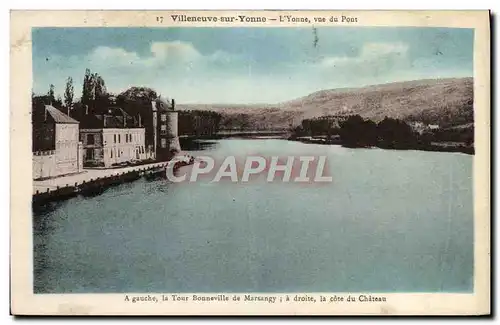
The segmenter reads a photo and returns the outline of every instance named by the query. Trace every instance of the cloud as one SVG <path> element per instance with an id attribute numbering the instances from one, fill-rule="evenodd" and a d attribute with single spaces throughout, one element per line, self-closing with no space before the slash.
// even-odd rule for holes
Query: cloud
<path id="1" fill-rule="evenodd" d="M 220 50 L 202 54 L 192 43 L 175 40 L 166 42 L 154 42 L 150 44 L 149 51 L 142 53 L 127 50 L 121 47 L 98 46 L 87 53 L 79 56 L 53 56 L 49 62 L 39 60 L 38 76 L 35 86 L 37 92 L 45 92 L 49 83 L 54 83 L 60 93 L 64 88 L 64 81 L 67 76 L 73 76 L 76 89 L 81 89 L 84 71 L 87 67 L 93 72 L 99 73 L 104 79 L 109 91 L 118 93 L 133 85 L 149 86 L 170 95 L 174 90 L 189 98 L 194 92 L 198 97 L 202 91 L 205 98 L 207 93 L 200 90 L 207 88 L 208 93 L 217 92 L 218 87 L 208 87 L 204 84 L 220 82 L 227 79 L 234 80 L 246 77 L 240 75 L 244 60 L 243 56 Z M 50 74 L 41 72 L 50 70 Z"/>
<path id="2" fill-rule="evenodd" d="M 370 84 L 388 82 L 394 81 L 401 72 L 411 69 L 412 63 L 408 53 L 409 45 L 402 43 L 365 43 L 361 48 L 356 56 L 326 57 L 321 60 L 315 66 L 324 82 L 331 80 L 338 87 L 349 87 L 355 84 Z"/>
<path id="3" fill-rule="evenodd" d="M 122 48 L 116 48 L 101 46 L 94 49 L 84 60 L 93 66 L 106 68 L 134 66 L 143 69 L 156 69 L 164 67 L 179 67 L 183 65 L 187 68 L 191 68 L 195 65 L 208 65 L 211 63 L 230 63 L 237 57 L 226 52 L 219 50 L 207 55 L 203 55 L 194 47 L 192 43 L 179 41 L 172 41 L 168 42 L 155 42 L 150 45 L 150 55 L 142 56 L 135 52 L 129 52 Z"/>
<path id="4" fill-rule="evenodd" d="M 121 66 L 126 65 L 137 62 L 140 60 L 139 56 L 134 52 L 128 52 L 121 48 L 114 48 L 101 46 L 94 49 L 88 56 L 86 61 L 92 63 L 96 63 L 108 65 L 116 65 Z"/>
<path id="5" fill-rule="evenodd" d="M 203 57 L 194 46 L 190 43 L 178 41 L 171 42 L 158 42 L 152 43 L 151 48 L 151 53 L 153 54 L 152 61 L 159 63 L 178 63 L 178 64 L 195 62 L 203 58 Z"/>
<path id="6" fill-rule="evenodd" d="M 349 57 L 326 57 L 320 62 L 320 66 L 324 68 L 348 68 L 355 67 L 372 68 L 379 65 L 382 62 L 393 61 L 395 66 L 402 61 L 406 61 L 407 59 L 408 46 L 401 43 L 367 43 L 362 46 L 359 56 Z"/>
<path id="7" fill-rule="evenodd" d="M 168 42 L 155 42 L 150 45 L 150 56 L 141 56 L 135 52 L 130 52 L 122 48 L 116 48 L 101 46 L 94 49 L 84 60 L 92 64 L 110 67 L 135 65 L 144 68 L 158 67 L 185 64 L 189 65 L 198 64 L 210 65 L 211 63 L 222 64 L 230 64 L 238 61 L 242 62 L 243 57 L 220 50 L 218 50 L 210 54 L 203 55 L 194 47 L 192 43 L 179 41 L 172 41 Z M 398 67 L 403 63 L 408 62 L 408 45 L 401 43 L 366 43 L 361 49 L 358 56 L 350 57 L 346 56 L 342 57 L 324 57 L 319 63 L 309 63 L 305 65 L 317 66 L 324 68 L 351 69 L 369 71 L 375 68 L 379 69 L 381 64 L 387 68 Z"/>
<path id="8" fill-rule="evenodd" d="M 409 48 L 407 44 L 399 43 L 368 43 L 363 46 L 360 56 L 365 58 L 370 57 L 377 57 L 389 55 L 406 55 Z"/>

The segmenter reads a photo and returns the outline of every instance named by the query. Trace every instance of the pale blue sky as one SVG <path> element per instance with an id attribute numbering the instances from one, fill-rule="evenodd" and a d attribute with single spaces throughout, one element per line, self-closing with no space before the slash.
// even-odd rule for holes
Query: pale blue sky
<path id="1" fill-rule="evenodd" d="M 289 100 L 323 89 L 353 87 L 398 81 L 433 78 L 473 76 L 473 30 L 444 28 L 358 27 L 341 28 L 335 27 L 322 27 L 317 29 L 319 42 L 315 48 L 313 28 L 41 28 L 33 29 L 33 67 L 34 81 L 33 88 L 35 93 L 46 93 L 51 82 L 55 85 L 56 93 L 62 96 L 66 77 L 72 76 L 75 84 L 75 97 L 80 97 L 84 72 L 87 67 L 104 78 L 109 91 L 120 92 L 131 86 L 146 86 L 154 88 L 165 97 L 174 97 L 181 103 L 273 103 Z"/>

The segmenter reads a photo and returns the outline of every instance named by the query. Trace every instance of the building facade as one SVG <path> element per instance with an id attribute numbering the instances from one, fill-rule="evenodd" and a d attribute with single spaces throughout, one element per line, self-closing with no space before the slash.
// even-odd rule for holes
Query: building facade
<path id="1" fill-rule="evenodd" d="M 43 112 L 39 107 L 38 112 L 33 112 L 33 178 L 36 179 L 42 179 L 54 177 L 81 172 L 83 169 L 82 145 L 79 141 L 79 122 L 71 118 L 57 109 L 50 105 L 44 105 Z"/>
<path id="2" fill-rule="evenodd" d="M 413 131 L 416 132 L 421 135 L 426 132 L 431 131 L 437 130 L 440 128 L 439 125 L 433 124 L 426 124 L 420 121 L 414 121 L 409 124 Z"/>
<path id="3" fill-rule="evenodd" d="M 87 115 L 82 121 L 83 126 L 80 130 L 80 137 L 83 147 L 83 157 L 84 165 L 88 167 L 109 167 L 136 163 L 148 159 L 154 159 L 154 153 L 146 149 L 145 138 L 145 128 L 141 126 L 140 119 L 136 119 L 127 114 L 123 109 L 114 107 L 107 109 L 104 113 Z"/>
<path id="4" fill-rule="evenodd" d="M 84 150 L 83 155 L 84 164 L 89 167 L 109 167 L 129 163 L 133 163 L 152 158 L 150 152 L 146 152 L 145 145 L 145 128 L 102 128 L 98 129 L 80 129 L 80 138 L 82 142 Z"/>

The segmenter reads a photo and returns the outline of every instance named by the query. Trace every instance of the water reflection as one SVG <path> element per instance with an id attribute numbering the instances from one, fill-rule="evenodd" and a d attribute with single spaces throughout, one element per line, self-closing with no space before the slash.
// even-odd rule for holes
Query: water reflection
<path id="1" fill-rule="evenodd" d="M 208 150 L 215 149 L 217 145 L 217 142 L 209 140 L 203 140 L 192 138 L 181 138 L 180 141 L 181 148 L 185 151 L 193 151 Z"/>

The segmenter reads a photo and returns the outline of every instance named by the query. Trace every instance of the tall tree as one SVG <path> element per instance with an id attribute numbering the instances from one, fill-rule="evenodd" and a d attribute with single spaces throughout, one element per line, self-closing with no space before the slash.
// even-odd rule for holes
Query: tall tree
<path id="1" fill-rule="evenodd" d="M 92 92 L 93 88 L 92 81 L 92 75 L 90 71 L 91 70 L 87 68 L 85 72 L 82 91 L 81 102 L 84 105 L 90 105 L 92 100 L 93 100 Z"/>
<path id="2" fill-rule="evenodd" d="M 95 73 L 94 73 L 92 78 L 93 84 L 93 88 L 94 100 L 99 101 L 107 94 L 107 90 L 103 79 L 99 74 Z"/>
<path id="3" fill-rule="evenodd" d="M 97 73 L 91 73 L 90 69 L 86 69 L 83 84 L 81 103 L 88 106 L 101 106 L 105 101 L 107 96 L 107 90 L 103 78 Z"/>
<path id="4" fill-rule="evenodd" d="M 73 81 L 72 77 L 68 77 L 67 81 L 66 82 L 66 87 L 64 95 L 64 102 L 67 109 L 67 114 L 70 115 L 70 109 L 71 111 L 73 105 L 74 91 Z"/>
<path id="5" fill-rule="evenodd" d="M 50 102 L 51 105 L 54 101 L 55 103 L 55 88 L 53 84 L 50 84 L 48 94 L 47 92 L 48 99 Z"/>

